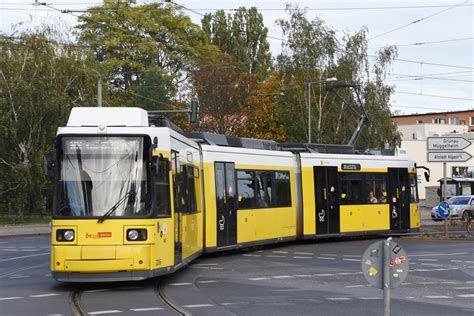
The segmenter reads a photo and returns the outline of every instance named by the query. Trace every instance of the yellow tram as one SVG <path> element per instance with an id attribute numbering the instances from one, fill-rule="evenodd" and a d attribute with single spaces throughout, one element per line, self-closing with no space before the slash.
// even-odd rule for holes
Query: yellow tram
<path id="1" fill-rule="evenodd" d="M 206 133 L 181 133 L 165 121 L 152 121 L 145 110 L 137 108 L 73 108 L 67 126 L 58 129 L 53 152 L 46 157 L 46 173 L 54 179 L 55 187 L 52 228 L 51 272 L 56 280 L 70 282 L 92 282 L 145 279 L 175 271 L 203 253 L 291 240 L 370 234 L 377 235 L 415 233 L 419 231 L 420 222 L 415 163 L 402 151 L 357 154 L 350 146 L 303 144 L 281 144 L 271 141 L 229 137 Z"/>

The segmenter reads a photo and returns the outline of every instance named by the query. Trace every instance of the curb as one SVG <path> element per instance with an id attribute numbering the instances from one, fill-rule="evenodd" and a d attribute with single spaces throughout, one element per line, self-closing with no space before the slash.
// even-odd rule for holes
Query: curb
<path id="1" fill-rule="evenodd" d="M 51 231 L 50 224 L 44 224 L 40 225 L 34 225 L 18 226 L 14 226 L 0 227 L 0 237 L 26 236 L 37 235 L 47 235 L 51 233 Z"/>

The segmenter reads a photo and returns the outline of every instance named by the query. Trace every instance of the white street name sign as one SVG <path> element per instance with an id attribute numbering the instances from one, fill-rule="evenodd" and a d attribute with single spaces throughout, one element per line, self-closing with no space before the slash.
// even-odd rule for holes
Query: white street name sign
<path id="1" fill-rule="evenodd" d="M 427 137 L 427 150 L 452 151 L 462 150 L 471 145 L 471 142 L 461 137 Z"/>
<path id="2" fill-rule="evenodd" d="M 465 152 L 428 152 L 428 162 L 465 162 L 472 158 L 473 157 L 469 154 Z"/>

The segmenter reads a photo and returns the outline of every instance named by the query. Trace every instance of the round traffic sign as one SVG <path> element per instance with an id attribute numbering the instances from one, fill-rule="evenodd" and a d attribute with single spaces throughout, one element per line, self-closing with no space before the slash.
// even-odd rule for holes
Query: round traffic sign
<path id="1" fill-rule="evenodd" d="M 388 264 L 390 279 L 390 288 L 394 288 L 400 285 L 407 277 L 409 268 L 408 259 L 405 251 L 400 245 L 392 241 L 389 241 L 389 250 L 390 254 L 388 259 L 384 259 L 384 243 L 387 241 L 378 241 L 369 246 L 365 251 L 362 257 L 362 271 L 367 281 L 375 287 L 380 289 L 384 289 L 384 282 L 383 278 L 384 272 L 384 262 L 385 260 Z"/>
<path id="2" fill-rule="evenodd" d="M 450 214 L 450 207 L 448 203 L 446 202 L 441 202 L 438 206 L 438 213 L 439 217 L 440 217 L 444 219 L 448 218 Z"/>

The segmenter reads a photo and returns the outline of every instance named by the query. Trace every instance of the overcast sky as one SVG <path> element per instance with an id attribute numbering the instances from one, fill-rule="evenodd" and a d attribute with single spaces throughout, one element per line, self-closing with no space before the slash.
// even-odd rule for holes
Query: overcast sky
<path id="1" fill-rule="evenodd" d="M 289 16 L 284 10 L 286 2 L 298 4 L 300 8 L 308 8 L 308 18 L 320 17 L 336 31 L 355 32 L 365 25 L 369 30 L 369 54 L 374 54 L 377 48 L 387 45 L 399 45 L 399 55 L 390 71 L 388 83 L 395 85 L 396 92 L 391 99 L 391 110 L 405 114 L 474 109 L 474 44 L 473 0 L 451 0 L 403 0 L 397 1 L 375 0 L 356 1 L 344 0 L 296 1 L 255 0 L 249 1 L 183 0 L 175 1 L 191 10 L 185 11 L 195 23 L 200 24 L 201 14 L 219 9 L 234 9 L 242 6 L 247 7 L 256 6 L 264 17 L 264 22 L 269 30 L 269 36 L 282 38 L 281 30 L 275 25 L 275 20 Z M 0 0 L 0 9 L 1 31 L 8 34 L 12 33 L 12 25 L 23 22 L 27 26 L 35 26 L 45 23 L 61 23 L 73 27 L 76 22 L 76 17 L 52 9 L 83 10 L 90 6 L 101 4 L 100 0 L 51 0 L 46 3 L 54 8 L 32 5 L 36 0 Z M 269 38 L 272 53 L 275 57 L 281 50 L 282 41 Z M 148 1 L 138 0 L 137 3 L 148 3 L 157 1 Z M 388 7 L 419 7 L 417 8 L 390 8 Z"/>

